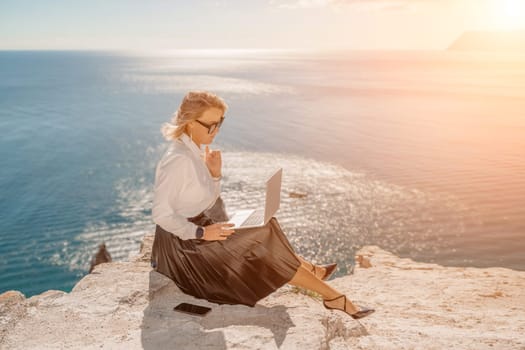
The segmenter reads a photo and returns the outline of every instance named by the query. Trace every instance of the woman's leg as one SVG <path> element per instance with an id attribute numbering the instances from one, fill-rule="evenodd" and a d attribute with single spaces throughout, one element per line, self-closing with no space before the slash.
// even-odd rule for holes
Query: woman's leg
<path id="1" fill-rule="evenodd" d="M 302 257 L 297 254 L 295 254 L 297 258 L 301 261 L 301 266 L 302 266 L 309 271 L 312 271 L 314 267 L 314 264 L 310 262 L 309 262 Z M 320 272 L 319 275 L 322 276 L 326 273 L 326 269 L 322 267 L 318 266 L 315 268 L 315 272 Z M 318 276 L 316 273 L 315 276 Z"/>
<path id="2" fill-rule="evenodd" d="M 292 279 L 288 283 L 292 285 L 308 289 L 316 292 L 322 295 L 324 299 L 333 299 L 342 294 L 333 288 L 325 282 L 317 277 L 307 268 L 301 265 Z M 346 310 L 350 313 L 354 313 L 358 311 L 358 308 L 346 297 Z M 343 303 L 344 298 L 340 298 L 333 301 L 324 301 L 331 307 L 343 307 L 342 303 Z"/>

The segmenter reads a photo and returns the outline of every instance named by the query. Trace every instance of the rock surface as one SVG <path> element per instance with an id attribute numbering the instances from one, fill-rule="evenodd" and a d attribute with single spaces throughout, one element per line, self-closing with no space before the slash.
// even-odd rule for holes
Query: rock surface
<path id="1" fill-rule="evenodd" d="M 171 280 L 151 269 L 149 260 L 153 235 L 146 235 L 139 254 L 128 262 L 110 262 L 97 265 L 92 273 L 81 279 L 69 293 L 53 290 L 28 298 L 18 291 L 9 291 L 0 295 L 0 349 L 98 349 L 102 348 L 139 349 L 412 349 L 525 349 L 525 273 L 503 268 L 456 268 L 415 262 L 397 257 L 375 246 L 364 247 L 358 253 L 370 261 L 370 268 L 357 267 L 353 275 L 332 279 L 329 284 L 348 295 L 356 303 L 376 307 L 376 313 L 362 320 L 354 320 L 340 311 L 324 309 L 318 297 L 286 284 L 252 308 L 244 305 L 217 305 L 182 293 Z M 182 301 L 211 307 L 212 311 L 204 317 L 183 314 L 171 310 Z"/>

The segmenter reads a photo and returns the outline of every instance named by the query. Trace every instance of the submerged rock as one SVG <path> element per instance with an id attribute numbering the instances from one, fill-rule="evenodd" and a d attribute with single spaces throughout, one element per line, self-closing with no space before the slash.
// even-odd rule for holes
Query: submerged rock
<path id="1" fill-rule="evenodd" d="M 303 198 L 307 196 L 307 193 L 302 193 L 291 191 L 289 193 L 289 197 L 294 198 Z"/>
<path id="2" fill-rule="evenodd" d="M 91 262 L 89 273 L 91 273 L 96 265 L 103 263 L 111 262 L 113 260 L 112 259 L 108 251 L 107 251 L 105 243 L 104 242 L 99 245 L 99 248 L 97 253 L 96 253 Z"/>

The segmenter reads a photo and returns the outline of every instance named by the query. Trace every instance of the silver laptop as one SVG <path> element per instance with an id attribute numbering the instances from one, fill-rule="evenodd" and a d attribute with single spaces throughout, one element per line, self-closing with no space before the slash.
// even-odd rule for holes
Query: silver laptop
<path id="1" fill-rule="evenodd" d="M 282 168 L 279 168 L 266 182 L 266 194 L 264 206 L 256 209 L 247 209 L 236 211 L 232 218 L 227 222 L 236 224 L 233 228 L 245 228 L 265 226 L 279 209 L 280 205 L 280 198 L 282 174 Z"/>

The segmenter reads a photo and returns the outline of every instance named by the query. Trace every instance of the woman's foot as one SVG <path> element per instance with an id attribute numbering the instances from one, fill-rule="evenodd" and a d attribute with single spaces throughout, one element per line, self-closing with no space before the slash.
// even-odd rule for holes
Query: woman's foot
<path id="1" fill-rule="evenodd" d="M 325 308 L 330 309 L 335 309 L 343 311 L 351 316 L 352 318 L 357 319 L 365 317 L 369 315 L 376 310 L 370 308 L 358 306 L 357 308 L 348 300 L 344 294 L 342 294 L 337 297 L 332 299 L 323 299 L 323 304 Z"/>
<path id="2" fill-rule="evenodd" d="M 335 271 L 337 266 L 337 263 L 332 263 L 334 264 L 322 265 L 318 266 L 314 264 L 311 264 L 311 269 L 310 271 L 317 277 L 323 280 L 325 280 L 329 278 Z"/>

